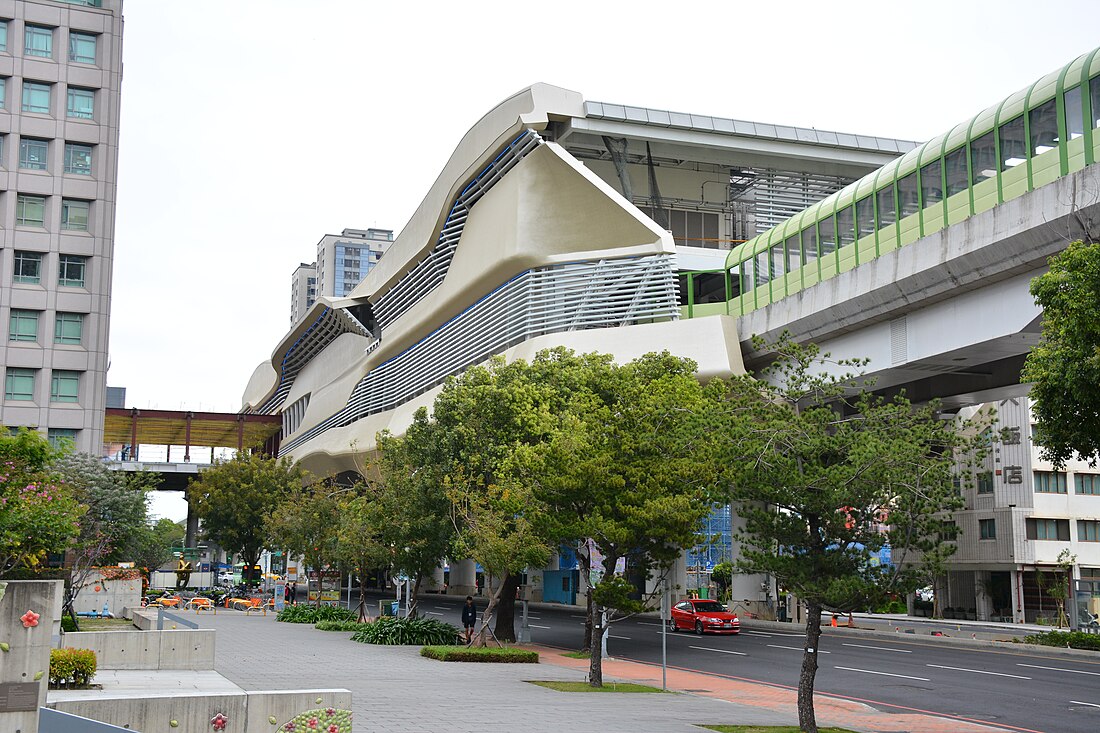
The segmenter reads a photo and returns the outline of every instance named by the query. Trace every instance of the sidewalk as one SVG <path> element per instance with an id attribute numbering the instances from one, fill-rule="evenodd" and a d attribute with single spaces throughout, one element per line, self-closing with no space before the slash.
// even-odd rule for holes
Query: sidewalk
<path id="1" fill-rule="evenodd" d="M 560 650 L 537 647 L 543 662 L 538 665 L 509 665 L 442 663 L 420 657 L 418 647 L 389 647 L 350 643 L 347 633 L 321 632 L 308 625 L 275 623 L 273 613 L 265 617 L 223 612 L 197 617 L 203 627 L 217 629 L 215 670 L 245 690 L 343 687 L 352 691 L 356 733 L 411 733 L 416 730 L 444 733 L 500 733 L 583 730 L 605 733 L 700 733 L 699 724 L 796 724 L 795 691 L 669 668 L 669 688 L 684 695 L 562 693 L 529 684 L 524 680 L 585 680 L 588 661 L 563 657 Z M 868 733 L 992 733 L 1003 729 L 922 715 L 898 715 L 880 712 L 858 702 L 819 697 L 816 703 L 820 725 L 837 725 Z M 661 668 L 633 662 L 605 661 L 605 679 L 635 681 L 660 687 Z"/>

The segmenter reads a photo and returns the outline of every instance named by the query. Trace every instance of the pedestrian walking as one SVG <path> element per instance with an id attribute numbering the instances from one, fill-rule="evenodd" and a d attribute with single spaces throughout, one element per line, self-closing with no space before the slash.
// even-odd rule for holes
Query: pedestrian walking
<path id="1" fill-rule="evenodd" d="M 289 604 L 292 602 L 293 588 L 293 583 L 287 583 L 284 588 L 284 596 L 285 602 Z"/>
<path id="2" fill-rule="evenodd" d="M 465 632 L 465 641 L 468 646 L 472 641 L 473 630 L 477 619 L 477 610 L 474 604 L 472 596 L 467 596 L 465 603 L 462 609 L 462 621 Z"/>

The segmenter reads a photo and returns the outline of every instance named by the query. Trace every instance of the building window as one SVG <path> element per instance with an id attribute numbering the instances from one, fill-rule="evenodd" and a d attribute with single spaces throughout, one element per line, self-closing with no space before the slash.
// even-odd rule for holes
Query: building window
<path id="1" fill-rule="evenodd" d="M 17 283 L 23 283 L 36 284 L 40 283 L 41 275 L 42 254 L 37 252 L 16 251 L 14 254 L 14 271 L 13 280 Z"/>
<path id="2" fill-rule="evenodd" d="M 54 342 L 59 344 L 78 345 L 82 344 L 82 334 L 84 318 L 84 314 L 79 313 L 59 312 L 56 315 L 54 338 Z"/>
<path id="3" fill-rule="evenodd" d="M 90 176 L 92 173 L 92 147 L 88 145 L 73 143 L 65 143 L 64 172 L 77 175 L 86 175 Z"/>
<path id="4" fill-rule="evenodd" d="M 53 29 L 45 27 L 32 25 L 25 25 L 25 40 L 24 55 L 47 58 L 52 58 L 52 51 Z"/>
<path id="5" fill-rule="evenodd" d="M 19 168 L 31 170 L 46 170 L 48 161 L 48 141 L 39 139 L 27 138 L 21 138 L 20 143 L 20 151 Z"/>
<path id="6" fill-rule="evenodd" d="M 1036 471 L 1033 472 L 1034 484 L 1034 491 L 1038 493 L 1067 494 L 1067 478 L 1065 473 L 1058 472 Z"/>
<path id="7" fill-rule="evenodd" d="M 56 428 L 49 428 L 47 435 L 48 442 L 54 449 L 59 449 L 67 446 L 71 448 L 75 446 L 78 431 L 74 429 Z"/>
<path id="8" fill-rule="evenodd" d="M 80 372 L 64 370 L 56 370 L 52 371 L 50 402 L 56 402 L 73 403 L 78 402 L 79 390 Z"/>
<path id="9" fill-rule="evenodd" d="M 1100 474 L 1080 473 L 1076 473 L 1074 477 L 1075 479 L 1075 493 L 1081 495 L 1100 495 Z"/>
<path id="10" fill-rule="evenodd" d="M 17 309 L 12 309 L 10 313 L 9 330 L 9 341 L 36 342 L 38 338 L 38 323 L 39 315 L 38 311 Z"/>
<path id="11" fill-rule="evenodd" d="M 50 113 L 50 92 L 51 88 L 49 84 L 34 82 L 24 80 L 22 90 L 22 112 L 48 114 Z"/>
<path id="12" fill-rule="evenodd" d="M 977 474 L 977 494 L 988 494 L 993 493 L 994 488 L 993 475 L 991 471 L 987 471 Z"/>
<path id="13" fill-rule="evenodd" d="M 90 202 L 81 200 L 71 199 L 63 199 L 62 203 L 61 224 L 62 230 L 79 231 L 88 231 Z"/>
<path id="14" fill-rule="evenodd" d="M 1065 519 L 1055 519 L 1027 518 L 1026 523 L 1026 538 L 1032 540 L 1069 541 L 1069 521 Z"/>
<path id="15" fill-rule="evenodd" d="M 0 108 L 6 108 L 6 94 L 7 78 L 0 78 Z"/>
<path id="16" fill-rule="evenodd" d="M 996 528 L 995 519 L 991 518 L 989 519 L 980 519 L 979 523 L 980 539 L 985 540 L 992 539 L 996 539 Z"/>
<path id="17" fill-rule="evenodd" d="M 35 382 L 35 369 L 7 367 L 5 378 L 5 399 L 15 401 L 33 401 Z"/>
<path id="18" fill-rule="evenodd" d="M 16 223 L 21 226 L 36 227 L 43 227 L 45 214 L 45 197 L 20 194 L 17 197 L 17 202 Z"/>
<path id="19" fill-rule="evenodd" d="M 60 286 L 75 287 L 85 287 L 86 265 L 87 257 L 72 255 L 61 255 L 59 259 L 59 278 L 58 282 Z"/>
<path id="20" fill-rule="evenodd" d="M 1100 542 L 1100 521 L 1092 520 L 1078 520 L 1077 525 L 1078 541 L 1087 542 Z"/>
<path id="21" fill-rule="evenodd" d="M 0 21 L 0 51 L 7 51 L 8 47 L 7 42 L 9 21 L 5 20 Z"/>
<path id="22" fill-rule="evenodd" d="M 67 97 L 67 116 L 71 118 L 86 119 L 94 119 L 94 90 L 69 87 Z"/>
<path id="23" fill-rule="evenodd" d="M 95 35 L 80 32 L 70 31 L 69 36 L 69 48 L 68 55 L 69 61 L 78 63 L 91 64 L 96 64 L 96 47 L 97 39 Z"/>

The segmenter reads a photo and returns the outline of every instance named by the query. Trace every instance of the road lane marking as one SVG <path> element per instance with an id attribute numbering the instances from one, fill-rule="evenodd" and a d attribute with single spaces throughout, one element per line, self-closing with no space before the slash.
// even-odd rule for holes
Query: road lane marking
<path id="1" fill-rule="evenodd" d="M 742 633 L 770 638 L 774 635 L 773 634 L 751 631 L 743 630 Z"/>
<path id="2" fill-rule="evenodd" d="M 785 649 L 799 651 L 804 651 L 804 649 L 800 647 L 783 646 L 781 645 L 767 644 L 768 647 Z M 818 649 L 818 653 L 823 654 L 827 654 L 831 653 L 831 652 Z"/>
<path id="3" fill-rule="evenodd" d="M 887 676 L 924 681 L 930 681 L 930 678 L 925 678 L 913 676 L 890 673 L 838 666 L 834 666 L 834 668 L 843 670 Z"/>
<path id="4" fill-rule="evenodd" d="M 444 614 L 442 613 L 431 611 L 426 612 L 431 615 L 436 615 L 443 616 Z"/>
<path id="5" fill-rule="evenodd" d="M 587 619 L 587 616 L 583 615 L 570 614 L 570 617 L 575 618 Z"/>
<path id="6" fill-rule="evenodd" d="M 1018 663 L 1017 666 L 1032 668 L 1081 674 L 1096 676 L 1100 676 L 1100 673 L 1060 668 L 1048 667 L 1046 666 Z"/>
<path id="7" fill-rule="evenodd" d="M 693 649 L 721 653 L 738 655 L 743 656 L 747 656 L 747 653 L 728 650 L 694 646 L 689 646 L 690 649 Z"/>
<path id="8" fill-rule="evenodd" d="M 529 624 L 529 626 L 533 628 L 546 629 L 550 629 L 553 627 L 533 624 Z"/>
<path id="9" fill-rule="evenodd" d="M 541 620 L 541 617 L 539 616 L 528 615 L 528 618 L 531 619 L 537 620 Z"/>
<path id="10" fill-rule="evenodd" d="M 440 610 L 451 610 L 452 607 L 448 606 L 433 606 L 433 608 Z"/>
<path id="11" fill-rule="evenodd" d="M 643 622 L 636 622 L 638 626 L 639 625 L 649 626 L 653 626 L 660 627 L 665 625 L 663 624 L 659 624 Z"/>
<path id="12" fill-rule="evenodd" d="M 943 669 L 968 672 L 987 675 L 1007 677 L 1027 680 L 1031 680 L 1033 678 L 1024 676 L 1002 673 L 979 670 L 942 665 L 930 664 L 926 664 L 926 666 Z"/>
<path id="13" fill-rule="evenodd" d="M 1070 700 L 1069 702 L 1072 704 L 1082 705 L 1100 708 L 1100 704 L 1086 702 L 1076 701 Z"/>
<path id="14" fill-rule="evenodd" d="M 630 640 L 631 638 L 632 637 L 628 637 L 615 635 L 608 634 L 609 638 L 625 640 Z"/>
<path id="15" fill-rule="evenodd" d="M 912 651 L 893 648 L 847 643 L 842 643 L 843 646 L 855 647 L 868 649 L 888 651 L 903 653 L 912 653 Z"/>
<path id="16" fill-rule="evenodd" d="M 794 638 L 805 638 L 805 634 L 793 634 L 781 632 L 768 632 L 769 634 L 777 636 L 789 637 Z"/>

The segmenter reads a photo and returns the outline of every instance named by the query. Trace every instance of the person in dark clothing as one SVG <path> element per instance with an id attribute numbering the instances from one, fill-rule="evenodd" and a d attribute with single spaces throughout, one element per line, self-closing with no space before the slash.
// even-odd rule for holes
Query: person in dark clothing
<path id="1" fill-rule="evenodd" d="M 465 641 L 468 646 L 472 641 L 473 630 L 477 619 L 477 610 L 474 604 L 472 596 L 467 596 L 465 603 L 462 609 L 462 621 L 465 632 Z"/>

